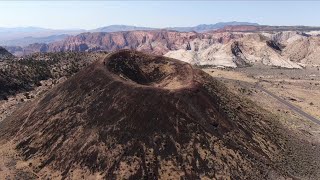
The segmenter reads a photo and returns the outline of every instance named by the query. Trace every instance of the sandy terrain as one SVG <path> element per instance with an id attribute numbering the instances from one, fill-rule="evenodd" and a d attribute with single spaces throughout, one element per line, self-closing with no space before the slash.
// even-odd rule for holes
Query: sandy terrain
<path id="1" fill-rule="evenodd" d="M 251 83 L 259 82 L 258 81 L 258 80 L 243 73 L 234 71 L 233 69 L 203 69 L 204 71 L 214 77 L 224 78 L 237 80 L 241 81 L 245 81 Z"/>
<path id="2" fill-rule="evenodd" d="M 253 86 L 257 83 L 264 88 L 290 103 L 310 115 L 320 120 L 320 72 L 315 68 L 310 68 L 299 70 L 292 70 L 273 68 L 261 66 L 259 67 L 241 68 L 236 70 L 228 69 L 205 69 L 203 70 L 215 77 L 221 78 L 221 81 L 225 82 L 232 91 L 247 97 L 278 116 L 280 120 L 290 128 L 300 134 L 303 134 L 312 139 L 320 142 L 318 138 L 320 137 L 320 126 L 312 122 L 269 95 L 261 91 Z M 252 86 L 247 86 L 249 82 Z"/>

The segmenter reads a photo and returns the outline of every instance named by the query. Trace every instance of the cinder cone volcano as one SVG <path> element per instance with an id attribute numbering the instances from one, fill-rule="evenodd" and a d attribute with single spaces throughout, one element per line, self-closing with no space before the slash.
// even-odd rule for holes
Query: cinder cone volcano
<path id="1" fill-rule="evenodd" d="M 280 176 L 273 163 L 279 160 L 281 153 L 279 146 L 281 139 L 275 131 L 272 118 L 264 111 L 251 102 L 240 99 L 227 91 L 226 87 L 202 71 L 180 61 L 160 56 L 153 56 L 134 51 L 124 50 L 107 55 L 105 59 L 95 62 L 65 82 L 54 88 L 42 98 L 21 108 L 1 124 L 0 134 L 3 140 L 10 140 L 14 137 L 17 149 L 26 161 L 37 162 L 37 171 L 44 174 L 50 172 L 57 174 L 62 178 L 86 178 L 91 176 L 109 179 L 177 179 L 181 178 L 192 179 L 206 178 L 211 179 L 259 179 L 267 177 L 271 171 Z"/>

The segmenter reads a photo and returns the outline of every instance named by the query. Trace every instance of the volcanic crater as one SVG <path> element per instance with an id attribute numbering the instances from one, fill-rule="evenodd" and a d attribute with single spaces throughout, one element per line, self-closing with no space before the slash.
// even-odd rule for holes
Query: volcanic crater
<path id="1" fill-rule="evenodd" d="M 283 146 L 285 140 L 279 131 L 285 132 L 278 124 L 274 117 L 250 101 L 240 98 L 229 92 L 223 84 L 202 71 L 180 61 L 160 56 L 154 56 L 134 51 L 125 50 L 109 54 L 105 59 L 95 62 L 64 82 L 55 87 L 42 97 L 23 106 L 6 119 L 0 123 L 0 141 L 2 145 L 14 141 L 15 149 L 25 162 L 31 163 L 33 171 L 45 178 L 47 174 L 54 174 L 57 179 L 101 178 L 106 179 L 246 179 L 264 179 L 272 176 L 277 178 L 288 177 L 286 171 L 279 167 L 284 157 Z"/>
<path id="2" fill-rule="evenodd" d="M 169 59 L 162 56 L 149 56 L 135 53 L 128 50 L 123 50 L 117 53 L 113 53 L 107 58 L 104 63 L 109 71 L 119 76 L 121 80 L 141 85 L 158 88 L 169 89 L 176 89 L 185 88 L 192 85 L 193 77 L 193 70 L 191 65 L 174 59 Z"/>

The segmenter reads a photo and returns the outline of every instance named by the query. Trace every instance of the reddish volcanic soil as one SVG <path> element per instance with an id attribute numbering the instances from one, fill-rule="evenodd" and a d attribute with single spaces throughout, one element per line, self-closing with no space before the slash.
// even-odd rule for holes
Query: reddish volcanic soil
<path id="1" fill-rule="evenodd" d="M 237 97 L 228 91 L 225 86 L 202 71 L 180 61 L 160 56 L 153 56 L 133 51 L 124 50 L 110 54 L 104 59 L 97 61 L 63 83 L 55 87 L 43 97 L 24 106 L 0 124 L 0 143 L 2 147 L 11 142 L 15 145 L 15 149 L 23 159 L 39 177 L 53 177 L 59 179 L 69 178 L 74 179 L 86 178 L 127 179 L 177 179 L 181 178 L 190 179 L 258 179 L 290 177 L 283 162 L 290 163 L 285 159 L 289 135 L 270 113 L 260 108 L 250 101 Z"/>

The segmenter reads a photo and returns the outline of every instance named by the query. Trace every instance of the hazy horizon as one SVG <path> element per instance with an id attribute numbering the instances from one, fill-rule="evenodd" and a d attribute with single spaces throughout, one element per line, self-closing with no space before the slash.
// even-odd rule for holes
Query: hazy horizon
<path id="1" fill-rule="evenodd" d="M 43 2 L 37 1 L 16 1 L 12 2 L 0 2 L 2 9 L 0 13 L 1 20 L 0 27 L 38 27 L 52 29 L 93 29 L 110 25 L 127 25 L 157 28 L 174 27 L 182 27 L 195 26 L 201 24 L 210 24 L 233 21 L 258 23 L 264 25 L 282 25 L 289 26 L 293 25 L 318 26 L 317 21 L 320 16 L 318 9 L 320 6 L 320 2 L 313 1 L 309 3 L 294 1 L 228 1 L 155 1 L 122 1 L 118 2 L 112 1 L 47 1 Z"/>

